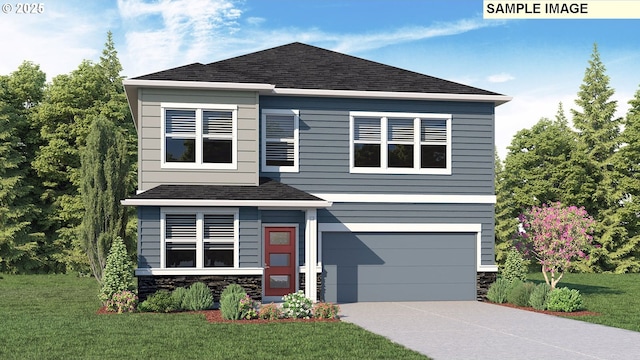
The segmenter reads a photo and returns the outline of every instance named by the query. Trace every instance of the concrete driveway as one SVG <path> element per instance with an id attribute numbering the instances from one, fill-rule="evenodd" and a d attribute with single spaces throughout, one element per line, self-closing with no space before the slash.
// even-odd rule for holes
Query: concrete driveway
<path id="1" fill-rule="evenodd" d="M 435 359 L 564 359 L 640 359 L 640 333 L 568 319 L 479 302 L 444 302 L 405 302 L 353 303 L 340 305 L 343 321 L 350 322 Z"/>

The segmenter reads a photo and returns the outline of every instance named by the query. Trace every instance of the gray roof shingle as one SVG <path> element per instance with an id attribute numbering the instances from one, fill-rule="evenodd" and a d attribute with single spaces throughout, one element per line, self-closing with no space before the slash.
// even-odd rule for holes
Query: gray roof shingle
<path id="1" fill-rule="evenodd" d="M 207 200 L 273 200 L 296 201 L 324 201 L 324 200 L 300 190 L 269 178 L 260 178 L 259 186 L 208 185 L 161 185 L 131 197 L 132 200 L 153 199 Z"/>
<path id="2" fill-rule="evenodd" d="M 159 80 L 271 84 L 278 88 L 365 91 L 406 92 L 450 94 L 487 95 L 501 95 L 496 93 L 422 74 L 297 42 L 208 64 L 196 63 L 137 77 L 136 80 Z"/>

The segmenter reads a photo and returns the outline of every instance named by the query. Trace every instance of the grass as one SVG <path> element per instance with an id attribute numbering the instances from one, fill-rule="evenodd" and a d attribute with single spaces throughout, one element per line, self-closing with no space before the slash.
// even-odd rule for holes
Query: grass
<path id="1" fill-rule="evenodd" d="M 598 316 L 581 316 L 574 319 L 640 332 L 640 274 L 580 274 L 566 273 L 557 286 L 579 290 L 583 296 L 586 309 L 601 314 Z M 544 281 L 542 273 L 530 273 L 528 278 L 539 283 Z"/>
<path id="2" fill-rule="evenodd" d="M 94 278 L 81 278 L 65 275 L 8 275 L 0 274 L 0 359 L 106 359 L 110 358 L 153 359 L 203 358 L 216 359 L 425 359 L 426 357 L 348 323 L 284 323 L 262 324 L 213 324 L 206 321 L 203 315 L 185 313 L 163 314 L 146 314 L 99 315 L 95 313 L 100 305 L 97 297 L 98 287 Z"/>

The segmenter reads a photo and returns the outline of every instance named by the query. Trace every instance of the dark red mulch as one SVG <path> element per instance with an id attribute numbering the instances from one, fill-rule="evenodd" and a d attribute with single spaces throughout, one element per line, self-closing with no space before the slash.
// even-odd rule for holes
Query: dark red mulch
<path id="1" fill-rule="evenodd" d="M 227 323 L 250 324 L 270 323 L 283 322 L 336 322 L 341 321 L 338 319 L 318 319 L 314 318 L 308 319 L 293 319 L 287 318 L 283 319 L 269 320 L 258 319 L 250 320 L 227 320 L 223 319 L 220 310 L 205 310 L 201 311 L 191 312 L 194 313 L 203 314 L 208 322 L 215 323 Z M 107 311 L 106 307 L 102 307 L 97 310 L 96 314 L 115 314 L 115 312 Z"/>
<path id="2" fill-rule="evenodd" d="M 531 307 L 523 307 L 507 303 L 501 304 L 495 304 L 498 305 L 513 308 L 529 311 L 551 315 L 558 316 L 576 317 L 585 316 L 598 316 L 602 314 L 598 313 L 589 311 L 561 312 L 545 310 L 538 310 Z"/>

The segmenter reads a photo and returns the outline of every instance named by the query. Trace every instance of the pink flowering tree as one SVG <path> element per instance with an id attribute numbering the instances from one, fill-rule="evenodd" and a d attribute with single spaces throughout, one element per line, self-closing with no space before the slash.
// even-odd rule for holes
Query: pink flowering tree
<path id="1" fill-rule="evenodd" d="M 582 258 L 588 258 L 587 251 L 591 248 L 593 227 L 595 222 L 585 209 L 574 206 L 564 207 L 560 202 L 546 204 L 541 207 L 533 207 L 519 217 L 521 225 L 517 235 L 515 244 L 525 257 L 537 260 L 542 266 L 542 272 L 547 283 L 554 289 L 566 271 L 570 266 L 572 261 Z"/>

